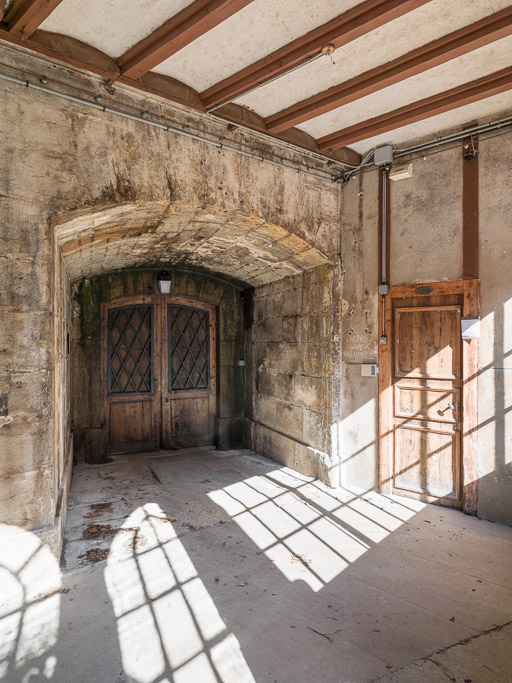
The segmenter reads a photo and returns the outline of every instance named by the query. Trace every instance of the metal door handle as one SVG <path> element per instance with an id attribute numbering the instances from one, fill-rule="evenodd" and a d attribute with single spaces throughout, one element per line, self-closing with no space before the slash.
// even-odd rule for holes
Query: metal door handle
<path id="1" fill-rule="evenodd" d="M 456 409 L 456 408 L 455 404 L 450 402 L 449 404 L 448 402 L 448 406 L 451 410 L 455 411 Z"/>

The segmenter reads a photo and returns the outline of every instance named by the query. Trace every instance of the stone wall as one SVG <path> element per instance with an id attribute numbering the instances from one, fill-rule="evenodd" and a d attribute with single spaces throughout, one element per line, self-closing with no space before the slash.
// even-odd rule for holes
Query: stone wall
<path id="1" fill-rule="evenodd" d="M 71 424 L 76 458 L 90 462 L 100 460 L 104 455 L 104 449 L 101 407 L 102 403 L 100 382 L 101 364 L 101 330 L 100 311 L 101 303 L 111 301 L 121 297 L 152 294 L 158 291 L 158 270 L 130 270 L 105 275 L 83 281 L 75 287 L 73 325 L 71 352 L 72 365 L 71 382 L 71 397 L 72 411 Z M 218 388 L 216 430 L 216 444 L 221 448 L 237 448 L 243 446 L 243 422 L 245 387 L 244 367 L 239 365 L 239 360 L 244 360 L 243 308 L 240 291 L 232 285 L 199 273 L 183 273 L 172 271 L 172 294 L 180 296 L 189 296 L 215 305 L 218 311 L 217 326 L 217 384 Z"/>
<path id="2" fill-rule="evenodd" d="M 61 272 L 53 234 L 70 214 L 91 214 L 88 228 L 100 224 L 109 208 L 123 205 L 133 207 L 163 205 L 169 215 L 193 207 L 204 214 L 238 216 L 240 224 L 277 227 L 281 236 L 299 237 L 303 246 L 296 250 L 307 255 L 299 270 L 313 266 L 306 252 L 310 247 L 331 260 L 338 248 L 339 188 L 336 184 L 260 161 L 261 157 L 331 176 L 334 171 L 320 160 L 239 130 L 232 130 L 201 115 L 119 85 L 114 96 L 106 93 L 103 81 L 6 44 L 0 48 L 3 73 L 37 82 L 43 77 L 52 89 L 77 94 L 90 100 L 101 94 L 102 103 L 171 122 L 173 126 L 258 154 L 259 160 L 79 104 L 1 80 L 0 87 L 0 145 L 3 153 L 0 168 L 0 230 L 2 249 L 0 256 L 0 316 L 0 440 L 0 505 L 2 521 L 53 535 L 58 548 L 60 521 L 56 519 L 66 474 L 65 463 L 69 461 L 70 425 L 68 409 L 69 381 L 64 345 L 68 329 L 65 314 L 69 292 L 65 268 Z M 117 238 L 117 244 L 104 233 L 102 247 L 109 270 L 133 265 L 123 253 L 123 218 L 111 227 Z M 78 280 L 89 276 L 87 254 L 80 249 L 92 238 L 86 232 L 77 235 Z M 151 220 L 141 224 L 126 218 L 131 230 L 150 229 L 157 224 Z M 263 267 L 279 264 L 279 257 L 272 252 Z M 279 244 L 292 262 L 295 250 Z M 255 235 L 254 246 L 266 242 L 266 235 Z M 151 262 L 151 247 L 146 247 L 145 263 Z M 208 248 L 222 249 L 222 241 Z M 186 238 L 194 240 L 193 231 Z M 229 221 L 224 227 L 229 234 Z"/>
<path id="3" fill-rule="evenodd" d="M 334 485 L 339 484 L 337 443 L 332 439 L 332 427 L 335 422 L 338 408 L 334 378 L 339 376 L 339 344 L 337 332 L 340 322 L 339 271 L 332 267 L 318 267 L 298 276 L 286 278 L 255 290 L 246 314 L 247 386 L 246 403 L 248 444 L 255 450 L 311 476 L 318 477 Z"/>

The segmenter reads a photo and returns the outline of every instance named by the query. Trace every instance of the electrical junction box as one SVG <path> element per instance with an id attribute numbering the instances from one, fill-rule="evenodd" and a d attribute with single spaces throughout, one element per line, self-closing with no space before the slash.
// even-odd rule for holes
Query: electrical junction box
<path id="1" fill-rule="evenodd" d="M 461 333 L 462 339 L 479 339 L 480 335 L 480 318 L 476 318 L 466 319 L 462 318 L 461 321 Z"/>
<path id="2" fill-rule="evenodd" d="M 375 148 L 373 161 L 375 165 L 380 166 L 386 166 L 390 165 L 393 161 L 393 146 L 389 145 L 385 145 L 376 149 Z"/>
<path id="3" fill-rule="evenodd" d="M 370 364 L 364 363 L 362 364 L 361 365 L 361 376 L 366 377 L 373 377 L 377 376 L 378 373 L 376 364 Z"/>

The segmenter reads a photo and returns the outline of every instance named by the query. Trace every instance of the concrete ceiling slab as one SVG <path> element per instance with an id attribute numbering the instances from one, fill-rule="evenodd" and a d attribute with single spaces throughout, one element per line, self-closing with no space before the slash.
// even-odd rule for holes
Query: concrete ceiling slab
<path id="1" fill-rule="evenodd" d="M 464 0 L 464 12 L 460 11 L 460 0 L 433 0 L 427 4 L 388 23 L 352 42 L 337 49 L 332 56 L 319 59 L 238 99 L 237 103 L 251 108 L 265 118 L 304 99 L 368 71 L 380 65 L 391 61 L 439 38 L 478 21 L 490 14 L 489 2 L 485 0 Z M 493 11 L 497 12 L 509 6 L 511 0 L 493 0 Z"/>
<path id="2" fill-rule="evenodd" d="M 353 7 L 360 3 L 356 0 L 279 0 L 256 0 L 242 10 L 158 66 L 154 71 L 183 81 L 198 91 L 202 91 L 243 68 Z"/>
<path id="3" fill-rule="evenodd" d="M 48 31 L 65 34 L 91 45 L 112 57 L 119 56 L 185 7 L 191 4 L 192 0 L 137 0 L 136 2 L 123 0 L 63 0 L 41 25 L 40 28 Z"/>
<path id="4" fill-rule="evenodd" d="M 413 77 L 404 80 L 380 91 L 367 96 L 297 126 L 315 138 L 319 138 L 334 131 L 351 126 L 359 122 L 393 110 L 407 103 L 418 101 L 510 66 L 512 51 L 512 36 L 509 36 Z M 487 100 L 488 105 L 485 115 L 493 113 L 491 103 Z M 427 119 L 423 123 L 427 127 Z"/>
<path id="5" fill-rule="evenodd" d="M 247 286 L 257 286 L 322 265 L 331 263 L 327 257 L 303 239 L 278 226 L 266 223 L 263 219 L 224 211 L 220 212 L 204 211 L 195 206 L 178 206 L 163 202 L 154 203 L 126 204 L 94 210 L 78 211 L 55 220 L 54 227 L 57 241 L 71 282 L 124 268 L 151 264 L 163 267 L 187 267 L 199 268 L 225 277 Z"/>

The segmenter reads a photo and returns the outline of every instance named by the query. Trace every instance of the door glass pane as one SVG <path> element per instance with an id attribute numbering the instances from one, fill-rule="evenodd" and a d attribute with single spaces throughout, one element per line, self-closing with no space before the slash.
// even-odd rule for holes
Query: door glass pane
<path id="1" fill-rule="evenodd" d="M 132 394 L 151 393 L 153 384 L 152 370 L 153 352 L 153 307 L 149 305 L 138 305 L 110 309 L 108 315 L 108 394 Z"/>
<path id="2" fill-rule="evenodd" d="M 191 307 L 174 305 L 170 304 L 168 308 L 169 377 L 169 392 L 209 389 L 210 384 L 209 363 L 209 315 L 207 311 Z"/>

